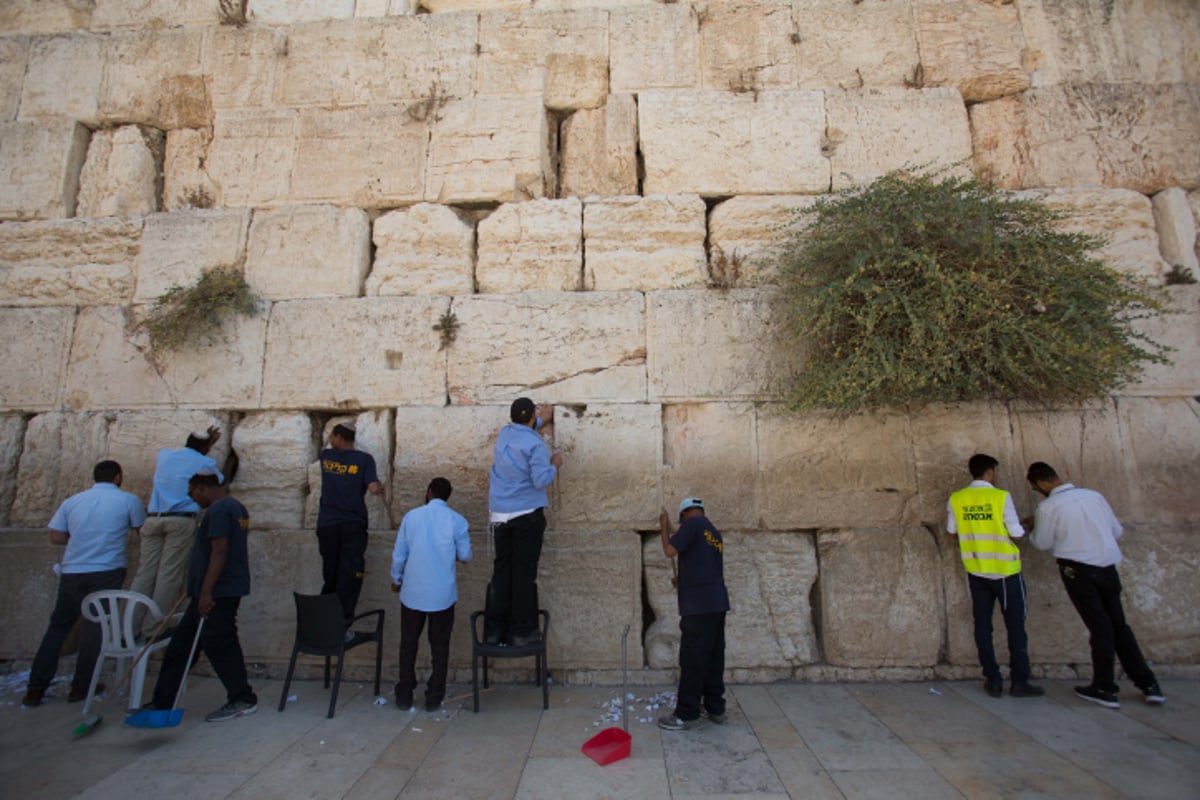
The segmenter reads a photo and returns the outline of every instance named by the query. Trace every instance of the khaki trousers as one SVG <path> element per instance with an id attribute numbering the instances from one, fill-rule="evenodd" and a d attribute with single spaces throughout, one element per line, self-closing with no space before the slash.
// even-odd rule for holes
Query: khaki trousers
<path id="1" fill-rule="evenodd" d="M 138 570 L 129 589 L 153 598 L 163 615 L 173 607 L 183 591 L 196 522 L 195 517 L 169 517 L 148 517 L 141 530 L 141 542 Z M 141 626 L 142 618 L 134 619 L 135 630 Z"/>

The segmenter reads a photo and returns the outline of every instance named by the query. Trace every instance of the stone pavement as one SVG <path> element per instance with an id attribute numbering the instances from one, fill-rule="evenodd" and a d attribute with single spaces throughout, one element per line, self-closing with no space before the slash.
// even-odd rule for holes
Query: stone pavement
<path id="1" fill-rule="evenodd" d="M 296 699 L 278 714 L 280 681 L 256 681 L 261 706 L 253 716 L 218 724 L 204 723 L 203 715 L 223 702 L 221 686 L 212 678 L 193 678 L 184 705 L 187 711 L 179 728 L 151 731 L 126 728 L 114 700 L 102 705 L 106 720 L 85 738 L 72 740 L 81 707 L 63 702 L 64 689 L 39 709 L 20 709 L 18 693 L 0 696 L 0 795 L 10 798 L 255 798 L 455 798 L 570 798 L 922 798 L 1054 797 L 1059 798 L 1200 798 L 1200 680 L 1163 680 L 1168 704 L 1149 708 L 1127 691 L 1119 712 L 1077 701 L 1068 682 L 1048 681 L 1046 699 L 989 699 L 975 682 L 736 685 L 730 688 L 729 724 L 669 733 L 643 721 L 665 711 L 646 711 L 644 700 L 631 715 L 632 756 L 601 768 L 580 753 L 580 745 L 607 724 L 602 717 L 620 691 L 602 687 L 552 687 L 550 710 L 540 709 L 540 693 L 532 686 L 501 685 L 482 695 L 481 714 L 470 713 L 469 687 L 450 687 L 459 697 L 437 713 L 398 710 L 393 704 L 374 705 L 369 684 L 344 684 L 334 720 L 324 719 L 328 696 L 317 681 L 292 684 Z M 630 687 L 636 697 L 649 698 L 666 688 Z"/>

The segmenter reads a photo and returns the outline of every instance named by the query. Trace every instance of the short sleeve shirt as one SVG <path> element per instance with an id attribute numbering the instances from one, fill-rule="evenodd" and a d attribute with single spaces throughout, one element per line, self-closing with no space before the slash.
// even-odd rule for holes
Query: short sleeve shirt
<path id="1" fill-rule="evenodd" d="M 140 499 L 109 482 L 98 482 L 91 488 L 70 497 L 61 504 L 47 526 L 54 530 L 68 533 L 69 537 L 62 561 L 62 569 L 65 574 L 78 574 L 107 571 L 127 567 L 126 540 L 130 528 L 139 528 L 144 523 L 146 514 Z"/>
<path id="2" fill-rule="evenodd" d="M 320 462 L 322 477 L 318 522 L 319 527 L 349 522 L 367 524 L 368 518 L 365 497 L 368 485 L 379 481 L 375 461 L 371 455 L 360 450 L 327 448 L 320 452 Z"/>
<path id="3" fill-rule="evenodd" d="M 705 516 L 694 516 L 684 521 L 670 539 L 670 543 L 678 552 L 678 596 L 679 612 L 681 616 L 722 612 L 730 610 L 728 594 L 723 578 L 723 540 L 720 533 Z"/>
<path id="4" fill-rule="evenodd" d="M 188 579 L 188 594 L 193 598 L 199 597 L 212 555 L 212 540 L 222 538 L 229 539 L 225 565 L 213 589 L 213 597 L 240 597 L 250 594 L 250 575 L 248 559 L 248 543 L 249 519 L 247 509 L 238 501 L 228 495 L 219 499 L 204 510 L 198 522 L 192 550 L 190 555 Z"/>

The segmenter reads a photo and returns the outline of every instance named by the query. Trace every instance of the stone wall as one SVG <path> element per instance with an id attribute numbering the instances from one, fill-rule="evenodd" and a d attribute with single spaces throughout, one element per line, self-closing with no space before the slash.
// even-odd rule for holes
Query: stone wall
<path id="1" fill-rule="evenodd" d="M 54 553 L 41 530 L 59 501 L 84 487 L 96 459 L 123 462 L 128 488 L 146 497 L 157 448 L 180 445 L 187 430 L 220 423 L 243 465 L 233 488 L 252 512 L 255 591 L 241 615 L 249 660 L 275 670 L 290 650 L 293 590 L 315 591 L 319 570 L 312 529 L 319 482 L 315 456 L 334 421 L 353 418 L 388 487 L 389 506 L 373 499 L 366 607 L 396 608 L 386 583 L 392 530 L 438 473 L 454 482 L 453 504 L 471 520 L 476 559 L 463 569 L 453 665 L 467 667 L 469 612 L 480 607 L 489 569 L 485 503 L 491 441 L 515 395 L 558 406 L 550 444 L 563 454 L 540 579 L 542 603 L 552 611 L 551 669 L 579 681 L 615 679 L 625 625 L 641 680 L 662 679 L 675 662 L 677 619 L 666 562 L 653 534 L 660 509 L 699 494 L 726 537 L 731 596 L 728 666 L 733 679 L 967 676 L 976 672 L 962 568 L 945 528 L 945 496 L 964 481 L 967 456 L 993 452 L 1023 515 L 1035 507 L 1022 479 L 1024 464 L 1041 459 L 1107 495 L 1127 527 L 1127 610 L 1150 658 L 1167 666 L 1200 664 L 1200 507 L 1190 497 L 1200 473 L 1200 288 L 1168 287 L 1175 314 L 1140 324 L 1176 352 L 1103 402 L 1049 409 L 994 403 L 838 418 L 784 413 L 771 389 L 776 243 L 817 197 L 914 163 L 971 171 L 1070 212 L 1067 228 L 1106 234 L 1105 261 L 1158 284 L 1173 266 L 1200 271 L 1200 7 L 1191 1 L 1082 3 L 1059 0 L 776 0 L 665 3 L 617 0 L 250 0 L 248 25 L 223 24 L 215 0 L 9 0 L 0 11 L 0 326 L 0 545 L 3 549 L 0 659 L 30 658 L 52 601 Z M 258 315 L 236 321 L 221 341 L 155 360 L 137 323 L 158 295 L 218 265 L 239 268 L 262 299 Z M 1053 675 L 1087 663 L 1086 637 L 1044 553 L 1026 551 L 1032 660 Z M 448 313 L 460 323 L 452 343 L 434 329 Z"/>

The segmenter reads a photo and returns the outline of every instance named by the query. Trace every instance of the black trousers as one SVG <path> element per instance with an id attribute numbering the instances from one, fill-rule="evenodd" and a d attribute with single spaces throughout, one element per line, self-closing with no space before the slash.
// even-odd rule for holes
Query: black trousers
<path id="1" fill-rule="evenodd" d="M 368 542 L 367 523 L 341 523 L 317 528 L 319 551 L 322 558 L 322 594 L 337 593 L 342 604 L 344 615 L 347 621 L 353 618 L 362 587 L 365 568 L 365 554 Z"/>
<path id="2" fill-rule="evenodd" d="M 495 555 L 491 582 L 492 594 L 485 619 L 485 633 L 489 636 L 496 635 L 502 639 L 528 635 L 537 629 L 537 603 L 536 578 L 546 525 L 544 510 L 540 509 L 495 526 L 494 533 Z"/>
<path id="3" fill-rule="evenodd" d="M 700 716 L 702 706 L 710 714 L 717 715 L 726 713 L 723 678 L 725 649 L 725 624 L 726 612 L 682 616 L 680 620 L 680 675 L 675 716 L 682 720 L 694 720 Z"/>
<path id="4" fill-rule="evenodd" d="M 240 701 L 257 704 L 257 696 L 250 687 L 237 629 L 237 615 L 241 597 L 215 597 L 215 607 L 206 619 L 195 656 L 205 655 L 225 688 L 228 702 Z M 163 661 L 153 694 L 153 703 L 157 708 L 164 709 L 172 707 L 184 676 L 194 664 L 187 663 L 200 618 L 197 600 L 192 598 L 164 653 Z"/>
<path id="5" fill-rule="evenodd" d="M 426 688 L 425 700 L 427 705 L 440 703 L 445 697 L 451 634 L 453 629 L 455 605 L 437 612 L 425 612 L 413 609 L 401 604 L 401 636 L 399 648 L 399 678 L 395 688 L 396 698 L 409 698 L 417 684 L 415 665 L 420 637 L 427 621 L 429 625 L 428 636 L 432 659 L 431 672 Z"/>
<path id="6" fill-rule="evenodd" d="M 1133 632 L 1126 622 L 1120 596 L 1122 588 L 1116 566 L 1099 567 L 1059 558 L 1058 563 L 1061 578 L 1069 597 L 1089 631 L 1093 671 L 1092 686 L 1105 691 L 1116 692 L 1114 655 L 1118 658 L 1125 672 L 1138 688 L 1146 688 L 1157 682 L 1154 674 L 1145 661 Z"/>
<path id="7" fill-rule="evenodd" d="M 49 623 L 31 667 L 28 688 L 45 690 L 54 678 L 61 649 L 64 641 L 80 617 L 82 600 L 91 592 L 122 588 L 126 574 L 125 567 L 99 572 L 62 574 L 59 578 L 56 601 Z M 85 622 L 77 656 L 72 686 L 85 688 L 89 686 L 102 643 L 102 633 L 99 624 Z"/>
<path id="8" fill-rule="evenodd" d="M 1010 660 L 1010 679 L 1012 684 L 1023 685 L 1029 681 L 1030 669 L 1027 634 L 1025 629 L 1026 609 L 1025 587 L 1021 573 L 1002 578 L 992 579 L 968 574 L 968 583 L 972 602 L 975 640 L 979 660 L 986 682 L 992 686 L 1003 686 L 1003 678 L 994 653 L 992 616 L 996 601 L 1000 602 L 1002 615 L 1005 622 Z"/>

